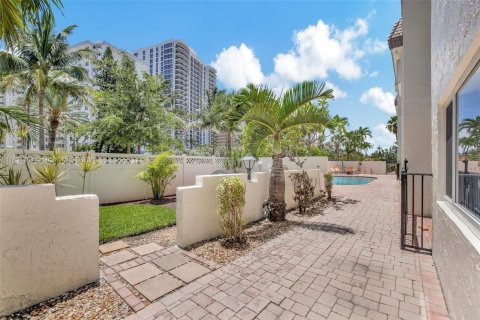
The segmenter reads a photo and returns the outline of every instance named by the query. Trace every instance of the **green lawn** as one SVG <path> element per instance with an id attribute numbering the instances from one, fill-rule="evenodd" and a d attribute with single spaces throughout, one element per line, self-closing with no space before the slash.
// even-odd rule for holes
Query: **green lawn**
<path id="1" fill-rule="evenodd" d="M 119 205 L 105 206 L 100 207 L 100 241 L 101 243 L 127 236 L 137 235 L 148 231 L 175 224 L 176 218 L 176 214 L 175 210 L 164 206 L 144 204 L 123 204 Z"/>

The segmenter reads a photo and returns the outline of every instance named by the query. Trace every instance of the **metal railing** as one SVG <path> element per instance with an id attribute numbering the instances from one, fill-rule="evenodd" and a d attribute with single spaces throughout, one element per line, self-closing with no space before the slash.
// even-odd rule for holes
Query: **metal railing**
<path id="1" fill-rule="evenodd" d="M 430 230 L 431 228 L 431 218 L 427 218 L 426 219 L 424 210 L 425 206 L 425 177 L 433 177 L 432 173 L 409 173 L 404 170 L 401 174 L 401 248 L 403 249 L 408 248 L 422 251 L 431 252 L 431 244 L 429 247 L 425 242 L 425 234 L 430 235 L 423 224 L 429 219 Z M 416 184 L 420 184 L 420 192 L 415 190 Z M 420 201 L 420 207 L 416 206 L 416 201 Z M 420 232 L 418 232 L 418 227 L 420 227 Z M 409 185 L 411 186 L 409 191 Z"/>

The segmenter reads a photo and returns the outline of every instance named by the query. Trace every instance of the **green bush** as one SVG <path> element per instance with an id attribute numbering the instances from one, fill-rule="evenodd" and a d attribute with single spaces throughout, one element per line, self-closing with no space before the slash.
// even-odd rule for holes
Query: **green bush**
<path id="1" fill-rule="evenodd" d="M 313 179 L 309 177 L 306 171 L 302 171 L 301 173 L 294 173 L 289 176 L 293 184 L 294 193 L 293 200 L 297 203 L 299 210 L 299 214 L 304 214 L 308 208 L 312 206 L 313 202 L 314 194 L 314 188 Z"/>
<path id="2" fill-rule="evenodd" d="M 324 174 L 324 180 L 325 188 L 327 195 L 327 199 L 330 200 L 332 199 L 333 180 L 333 174 L 330 172 Z"/>
<path id="3" fill-rule="evenodd" d="M 179 165 L 175 163 L 175 160 L 169 157 L 170 153 L 168 152 L 164 152 L 156 157 L 154 161 L 146 166 L 146 170 L 139 173 L 137 177 L 146 182 L 150 184 L 152 191 L 154 200 L 157 200 L 163 197 L 166 187 L 175 177 L 175 173 L 178 169 Z"/>
<path id="4" fill-rule="evenodd" d="M 243 210 L 245 205 L 245 187 L 243 181 L 237 177 L 226 177 L 221 180 L 217 188 L 217 193 L 218 203 L 217 212 L 220 216 L 222 220 L 221 222 L 221 226 L 228 240 L 235 242 L 243 240 L 243 226 L 244 222 L 242 219 Z"/>

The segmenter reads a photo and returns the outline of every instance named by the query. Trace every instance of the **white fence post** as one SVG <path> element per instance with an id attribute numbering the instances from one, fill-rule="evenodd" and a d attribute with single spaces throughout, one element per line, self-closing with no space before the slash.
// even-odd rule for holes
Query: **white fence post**
<path id="1" fill-rule="evenodd" d="M 185 170 L 187 162 L 186 160 L 186 156 L 184 153 L 182 156 L 182 186 L 185 186 Z"/>

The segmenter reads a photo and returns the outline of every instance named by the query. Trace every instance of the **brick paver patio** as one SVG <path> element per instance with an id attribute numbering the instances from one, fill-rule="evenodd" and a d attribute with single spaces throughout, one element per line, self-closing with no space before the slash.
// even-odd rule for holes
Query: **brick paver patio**
<path id="1" fill-rule="evenodd" d="M 129 319 L 288 319 L 448 319 L 444 299 L 431 256 L 399 250 L 399 200 L 400 194 L 399 185 L 393 176 L 382 176 L 370 184 L 353 186 L 334 186 L 334 196 L 343 196 L 343 202 L 327 210 L 324 215 L 315 216 L 306 223 L 300 223 L 291 231 L 278 237 L 234 262 L 209 273 L 144 307 Z M 151 257 L 160 265 L 169 265 L 164 268 L 174 268 L 173 278 L 186 276 L 185 281 L 190 281 L 190 266 L 181 270 L 158 257 Z M 156 271 L 149 266 L 146 272 L 152 276 Z M 163 271 L 151 279 L 170 274 Z M 125 252 L 115 262 L 129 257 Z M 133 283 L 142 279 L 131 276 Z M 137 265 L 130 265 L 127 269 Z"/>

